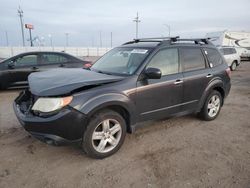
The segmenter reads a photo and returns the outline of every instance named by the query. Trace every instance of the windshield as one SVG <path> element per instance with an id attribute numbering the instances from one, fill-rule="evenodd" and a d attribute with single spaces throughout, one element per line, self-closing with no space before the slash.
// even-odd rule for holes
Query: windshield
<path id="1" fill-rule="evenodd" d="M 104 73 L 115 74 L 132 75 L 137 69 L 138 68 L 149 53 L 149 49 L 133 48 L 116 48 L 110 51 L 97 61 L 91 68 L 91 70 Z"/>

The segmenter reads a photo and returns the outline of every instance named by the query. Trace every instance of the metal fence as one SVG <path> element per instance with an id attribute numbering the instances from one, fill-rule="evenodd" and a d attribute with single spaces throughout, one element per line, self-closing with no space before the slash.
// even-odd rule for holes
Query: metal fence
<path id="1" fill-rule="evenodd" d="M 16 55 L 20 53 L 34 51 L 50 51 L 61 52 L 63 51 L 72 55 L 80 57 L 97 56 L 101 56 L 103 55 L 111 49 L 112 48 L 105 48 L 89 47 L 91 48 L 85 47 L 0 47 L 0 58 L 7 58 Z"/>

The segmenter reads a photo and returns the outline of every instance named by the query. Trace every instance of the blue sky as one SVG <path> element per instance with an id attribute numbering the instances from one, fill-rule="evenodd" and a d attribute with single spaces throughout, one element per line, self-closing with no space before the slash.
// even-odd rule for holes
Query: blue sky
<path id="1" fill-rule="evenodd" d="M 63 46 L 67 43 L 65 33 L 69 33 L 69 46 L 100 46 L 100 31 L 102 38 L 102 45 L 110 47 L 110 33 L 113 32 L 113 45 L 115 46 L 132 39 L 135 37 L 135 24 L 133 20 L 138 10 L 141 21 L 139 25 L 139 37 L 168 36 L 168 29 L 164 24 L 170 25 L 171 29 L 171 35 L 174 36 L 178 35 L 182 37 L 202 37 L 208 32 L 229 29 L 229 30 L 250 31 L 250 25 L 249 23 L 250 13 L 249 9 L 250 5 L 250 0 L 244 0 L 232 1 L 226 0 L 211 0 L 207 1 L 195 0 L 174 0 L 176 1 L 164 0 L 151 1 L 147 0 L 93 0 L 89 1 L 83 0 L 17 0 L 0 0 L 0 46 L 6 45 L 6 31 L 8 32 L 9 45 L 20 46 L 22 42 L 20 24 L 17 12 L 18 5 L 21 5 L 24 13 L 24 23 L 30 23 L 34 25 L 33 36 L 38 36 L 43 39 L 44 45 L 50 45 L 49 33 L 52 37 L 54 46 Z M 29 37 L 27 29 L 25 31 L 25 40 Z"/>

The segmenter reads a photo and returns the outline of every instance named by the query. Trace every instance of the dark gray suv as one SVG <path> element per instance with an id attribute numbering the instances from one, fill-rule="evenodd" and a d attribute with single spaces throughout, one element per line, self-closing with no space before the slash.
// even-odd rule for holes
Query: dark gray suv
<path id="1" fill-rule="evenodd" d="M 215 47 L 207 39 L 182 39 L 175 37 L 173 38 L 158 38 L 136 39 L 110 51 L 98 60 L 89 70 L 83 69 L 60 69 L 30 74 L 29 79 L 29 90 L 22 92 L 14 102 L 14 110 L 22 126 L 34 136 L 50 144 L 58 144 L 64 142 L 73 142 L 81 141 L 82 149 L 90 156 L 96 158 L 102 158 L 112 155 L 120 148 L 125 138 L 126 132 L 132 133 L 136 128 L 136 123 L 149 120 L 196 113 L 204 120 L 212 120 L 216 118 L 230 89 L 230 70 L 224 59 Z"/>

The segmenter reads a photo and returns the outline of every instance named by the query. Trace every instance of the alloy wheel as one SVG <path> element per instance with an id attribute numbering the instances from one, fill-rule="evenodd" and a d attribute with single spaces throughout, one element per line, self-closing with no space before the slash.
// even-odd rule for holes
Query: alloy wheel
<path id="1" fill-rule="evenodd" d="M 218 113 L 220 109 L 220 105 L 221 105 L 220 99 L 218 95 L 213 95 L 210 99 L 208 103 L 207 110 L 208 108 L 208 115 L 211 117 L 215 117 Z"/>
<path id="2" fill-rule="evenodd" d="M 118 144 L 121 138 L 122 132 L 121 124 L 116 120 L 114 119 L 106 119 L 100 123 L 95 129 L 92 135 L 92 144 L 94 149 L 98 152 L 102 153 L 106 153 L 114 149 Z"/>

